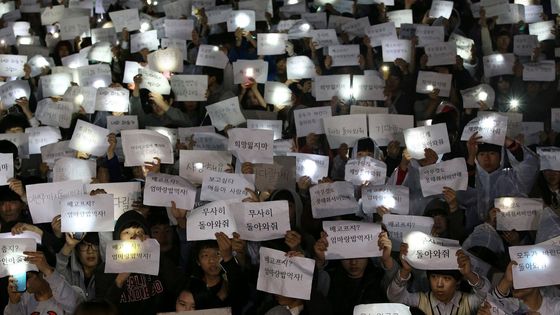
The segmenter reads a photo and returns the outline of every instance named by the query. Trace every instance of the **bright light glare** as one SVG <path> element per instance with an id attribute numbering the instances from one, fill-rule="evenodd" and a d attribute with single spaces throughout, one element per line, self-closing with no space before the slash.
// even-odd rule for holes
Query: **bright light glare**
<path id="1" fill-rule="evenodd" d="M 384 72 L 388 72 L 389 70 L 389 66 L 385 65 L 382 66 L 382 71 Z"/>
<path id="2" fill-rule="evenodd" d="M 212 48 L 214 52 L 215 52 L 219 51 L 219 47 L 217 46 L 215 46 Z"/>
<path id="3" fill-rule="evenodd" d="M 287 3 L 287 5 L 290 5 L 297 4 L 299 0 L 288 0 Z"/>
<path id="4" fill-rule="evenodd" d="M 513 205 L 513 198 L 503 198 L 503 199 L 502 203 L 504 207 L 509 208 Z"/>
<path id="5" fill-rule="evenodd" d="M 105 82 L 102 80 L 97 80 L 93 83 L 93 87 L 98 88 L 105 87 Z"/>
<path id="6" fill-rule="evenodd" d="M 504 61 L 504 59 L 503 55 L 499 54 L 501 55 L 496 55 L 496 59 L 495 57 L 496 62 L 501 63 L 505 62 Z"/>
<path id="7" fill-rule="evenodd" d="M 382 203 L 386 208 L 390 209 L 395 207 L 396 203 L 396 201 L 392 193 L 388 192 L 389 193 L 385 193 L 382 198 Z"/>
<path id="8" fill-rule="evenodd" d="M 422 249 L 424 245 L 424 237 L 427 236 L 423 233 L 418 231 L 414 231 L 409 233 L 404 237 L 403 242 L 407 243 L 409 247 L 408 253 L 409 252 L 410 253 L 417 249 Z"/>
<path id="9" fill-rule="evenodd" d="M 311 26 L 307 23 L 302 24 L 300 27 L 299 27 L 302 32 L 306 32 L 309 31 Z"/>
<path id="10" fill-rule="evenodd" d="M 488 93 L 484 92 L 486 91 L 481 91 L 480 93 L 479 91 L 478 97 L 479 101 L 485 102 L 486 101 L 488 97 Z"/>
<path id="11" fill-rule="evenodd" d="M 542 250 L 537 252 L 537 255 L 533 256 L 531 260 L 533 260 L 531 262 L 535 264 L 540 268 L 538 269 L 545 268 L 549 263 L 549 257 L 546 255 L 542 253 Z"/>
<path id="12" fill-rule="evenodd" d="M 490 129 L 494 127 L 496 123 L 495 122 L 493 118 L 489 117 L 481 120 L 480 124 L 482 128 L 486 129 Z"/>
<path id="13" fill-rule="evenodd" d="M 0 39 L 0 44 L 4 45 L 5 44 L 5 40 L 3 38 L 1 41 Z"/>
<path id="14" fill-rule="evenodd" d="M 432 91 L 434 90 L 434 86 L 430 84 L 428 86 L 427 84 L 426 90 L 431 92 Z"/>
<path id="15" fill-rule="evenodd" d="M 74 103 L 77 105 L 82 105 L 84 100 L 84 96 L 81 94 L 77 95 L 74 99 Z"/>
<path id="16" fill-rule="evenodd" d="M 22 37 L 18 38 L 18 43 L 21 45 L 32 45 L 33 43 L 33 38 L 31 37 Z"/>
<path id="17" fill-rule="evenodd" d="M 254 69 L 252 68 L 247 68 L 245 71 L 245 76 L 250 77 L 254 77 Z"/>
<path id="18" fill-rule="evenodd" d="M 147 31 L 150 30 L 150 23 L 146 22 L 143 22 L 141 25 L 140 29 L 140 33 L 141 31 L 142 33 Z"/>
<path id="19" fill-rule="evenodd" d="M 361 170 L 359 173 L 360 181 L 364 182 L 373 180 L 372 179 L 372 175 L 368 172 L 365 170 Z"/>
<path id="20" fill-rule="evenodd" d="M 194 168 L 198 170 L 202 169 L 203 167 L 203 163 L 199 162 L 195 163 L 194 164 Z"/>
<path id="21" fill-rule="evenodd" d="M 240 28 L 245 28 L 250 25 L 251 20 L 250 16 L 248 14 L 244 13 L 240 13 L 236 15 L 235 20 L 235 25 Z"/>
<path id="22" fill-rule="evenodd" d="M 303 172 L 303 176 L 307 176 L 312 177 L 315 175 L 317 169 L 317 165 L 315 161 L 309 159 L 302 161 Z"/>
<path id="23" fill-rule="evenodd" d="M 510 107 L 513 108 L 517 108 L 519 105 L 520 104 L 518 99 L 512 99 L 510 102 Z"/>
<path id="24" fill-rule="evenodd" d="M 123 242 L 122 245 L 120 253 L 125 254 L 131 254 L 135 252 L 135 247 L 134 247 L 132 242 Z"/>

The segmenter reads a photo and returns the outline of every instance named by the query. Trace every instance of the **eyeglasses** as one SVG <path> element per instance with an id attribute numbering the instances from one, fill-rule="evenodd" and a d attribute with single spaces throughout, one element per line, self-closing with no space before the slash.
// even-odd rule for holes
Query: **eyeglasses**
<path id="1" fill-rule="evenodd" d="M 90 248 L 93 251 L 98 251 L 98 245 L 96 245 L 89 243 L 84 243 L 79 245 L 79 250 L 82 252 L 87 252 Z"/>

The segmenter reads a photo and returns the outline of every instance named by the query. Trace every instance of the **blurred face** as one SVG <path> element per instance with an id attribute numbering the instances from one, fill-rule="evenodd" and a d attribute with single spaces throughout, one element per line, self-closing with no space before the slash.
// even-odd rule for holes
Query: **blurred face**
<path id="1" fill-rule="evenodd" d="M 506 35 L 501 35 L 503 36 L 499 36 L 496 41 L 497 46 L 497 50 L 501 52 L 506 51 L 507 51 L 508 48 L 510 44 L 510 37 Z"/>
<path id="2" fill-rule="evenodd" d="M 501 156 L 498 152 L 494 152 L 491 151 L 487 152 L 481 152 L 477 154 L 477 160 L 479 164 L 486 172 L 491 173 L 497 169 L 499 169 L 498 168 L 500 164 Z"/>
<path id="3" fill-rule="evenodd" d="M 17 220 L 21 214 L 23 207 L 23 203 L 20 201 L 15 200 L 17 201 L 8 201 L 0 202 L 0 218 L 5 222 L 13 222 Z"/>
<path id="4" fill-rule="evenodd" d="M 429 279 L 432 292 L 438 300 L 446 303 L 450 301 L 455 293 L 457 288 L 458 282 L 451 276 L 447 275 L 431 274 Z"/>
<path id="5" fill-rule="evenodd" d="M 184 102 L 183 103 L 183 108 L 188 111 L 192 111 L 196 110 L 197 106 L 197 102 L 191 101 L 186 101 Z"/>
<path id="6" fill-rule="evenodd" d="M 24 128 L 20 127 L 13 127 L 8 129 L 7 128 L 6 133 L 24 133 Z"/>
<path id="7" fill-rule="evenodd" d="M 506 80 L 499 80 L 497 84 L 498 89 L 501 93 L 505 94 L 505 93 L 509 92 L 510 88 L 510 82 Z"/>
<path id="8" fill-rule="evenodd" d="M 523 289 L 514 289 L 512 292 L 513 297 L 518 299 L 523 300 L 525 299 L 536 292 L 534 292 L 538 290 L 538 288 L 527 288 Z"/>
<path id="9" fill-rule="evenodd" d="M 527 93 L 530 95 L 537 95 L 540 91 L 540 84 L 537 82 L 528 82 L 527 85 Z"/>
<path id="10" fill-rule="evenodd" d="M 367 151 L 360 151 L 358 152 L 357 153 L 357 158 L 361 158 L 366 157 L 368 156 L 373 157 L 373 152 Z"/>
<path id="11" fill-rule="evenodd" d="M 558 188 L 558 187 L 560 184 L 560 171 L 548 170 L 544 170 L 543 173 L 543 175 L 548 185 L 552 187 Z"/>
<path id="12" fill-rule="evenodd" d="M 201 250 L 198 256 L 198 262 L 205 275 L 212 276 L 216 276 L 220 275 L 221 269 L 220 263 L 221 259 L 221 256 L 217 248 L 206 248 Z"/>
<path id="13" fill-rule="evenodd" d="M 194 298 L 191 292 L 183 291 L 179 294 L 179 295 L 176 301 L 176 312 L 185 311 L 191 311 L 196 310 Z"/>
<path id="14" fill-rule="evenodd" d="M 447 222 L 444 216 L 438 215 L 437 215 L 433 217 L 434 221 L 433 229 L 436 234 L 438 235 L 442 235 L 447 229 Z"/>
<path id="15" fill-rule="evenodd" d="M 250 90 L 248 91 L 247 92 L 247 98 L 249 105 L 259 105 L 259 103 L 258 99 L 255 94 Z"/>
<path id="16" fill-rule="evenodd" d="M 27 272 L 27 276 L 26 289 L 28 293 L 32 294 L 43 291 L 46 285 L 48 287 L 48 283 L 43 279 L 42 275 L 35 272 Z"/>
<path id="17" fill-rule="evenodd" d="M 342 260 L 342 265 L 345 270 L 346 271 L 348 276 L 353 279 L 357 279 L 363 277 L 366 267 L 368 263 L 368 259 L 366 258 L 358 258 L 354 259 L 348 259 Z"/>
<path id="18" fill-rule="evenodd" d="M 83 241 L 78 245 L 78 257 L 80 262 L 84 267 L 95 268 L 99 263 L 99 246 Z"/>
<path id="19" fill-rule="evenodd" d="M 158 106 L 153 103 L 151 103 L 151 105 L 153 112 L 156 116 L 162 116 L 166 113 L 165 112 L 162 108 Z"/>
<path id="20" fill-rule="evenodd" d="M 130 227 L 125 229 L 120 232 L 120 240 L 135 240 L 137 239 L 142 241 L 146 239 L 146 236 L 144 230 L 140 227 Z"/>
<path id="21" fill-rule="evenodd" d="M 277 73 L 282 74 L 286 72 L 286 59 L 282 59 L 277 62 Z"/>
<path id="22" fill-rule="evenodd" d="M 170 226 L 165 224 L 158 224 L 151 227 L 151 237 L 156 239 L 160 243 L 160 251 L 165 252 L 171 249 L 173 241 L 173 232 Z"/>
<path id="23" fill-rule="evenodd" d="M 58 53 L 61 58 L 64 57 L 68 56 L 70 53 L 70 52 L 67 46 L 60 46 L 59 50 L 58 48 Z"/>

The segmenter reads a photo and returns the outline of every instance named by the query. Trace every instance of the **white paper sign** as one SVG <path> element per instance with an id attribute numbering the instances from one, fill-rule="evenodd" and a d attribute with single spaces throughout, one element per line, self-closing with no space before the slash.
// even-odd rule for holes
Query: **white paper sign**
<path id="1" fill-rule="evenodd" d="M 300 153 L 296 153 L 288 152 L 287 156 L 296 156 L 296 178 L 298 179 L 301 177 L 306 176 L 310 177 L 313 183 L 316 183 L 324 177 L 328 177 L 329 160 L 328 156 L 310 154 Z"/>
<path id="2" fill-rule="evenodd" d="M 403 214 L 405 215 L 409 213 L 409 188 L 401 185 L 377 185 L 379 186 L 365 187 L 362 190 L 362 208 L 365 213 L 377 213 L 377 208 L 382 206 L 388 209 L 391 213 L 398 214 Z"/>
<path id="3" fill-rule="evenodd" d="M 545 130 L 544 127 L 544 122 L 540 121 L 542 122 L 522 122 L 521 124 L 522 130 L 521 134 L 522 133 L 524 137 L 523 141 L 526 146 L 536 145 L 540 143 L 540 134 Z"/>
<path id="4" fill-rule="evenodd" d="M 400 58 L 406 61 L 406 62 L 410 62 L 411 56 L 411 41 L 406 39 L 386 39 L 388 40 L 383 40 L 382 44 L 382 48 L 383 62 L 393 62 L 397 59 Z"/>
<path id="5" fill-rule="evenodd" d="M 8 154 L 0 153 L 0 186 L 8 185 L 8 180 L 14 177 L 14 171 L 13 154 L 11 153 Z"/>
<path id="6" fill-rule="evenodd" d="M 426 234 L 430 234 L 433 226 L 434 222 L 433 218 L 429 217 L 420 216 L 404 215 L 384 214 L 382 221 L 386 227 L 390 238 L 393 242 L 394 246 L 393 247 L 397 252 L 399 247 L 395 245 L 402 241 L 405 235 L 412 231 L 418 231 L 422 232 Z"/>
<path id="7" fill-rule="evenodd" d="M 314 260 L 301 257 L 287 257 L 285 252 L 280 251 L 264 247 L 261 247 L 259 252 L 260 260 L 259 272 L 257 284 L 257 290 L 289 297 L 306 300 L 310 299 L 314 268 L 315 264 Z"/>
<path id="8" fill-rule="evenodd" d="M 325 253 L 326 259 L 330 260 L 360 258 L 381 257 L 382 253 L 377 245 L 379 236 L 381 232 L 381 224 L 352 221 L 323 221 L 323 229 L 328 235 L 328 249 Z"/>
<path id="9" fill-rule="evenodd" d="M 73 40 L 76 36 L 85 37 L 90 37 L 90 29 L 89 16 L 78 16 L 80 17 L 64 18 L 59 21 L 60 25 L 60 40 Z"/>
<path id="10" fill-rule="evenodd" d="M 523 34 L 519 35 L 514 35 L 514 54 L 520 56 L 532 56 L 534 49 L 538 47 L 539 43 L 538 36 L 536 35 L 530 35 Z"/>
<path id="11" fill-rule="evenodd" d="M 413 17 L 412 10 L 410 9 L 406 9 L 404 10 L 400 10 L 390 11 L 386 12 L 388 20 L 394 23 L 397 28 L 400 28 L 401 24 L 412 24 L 413 22 Z"/>
<path id="12" fill-rule="evenodd" d="M 72 103 L 63 101 L 55 102 L 50 99 L 51 98 L 47 98 L 42 100 L 37 103 L 37 108 L 35 114 L 35 118 L 43 123 L 41 124 L 57 127 L 70 128 L 71 123 L 72 119 L 72 115 L 74 111 L 74 106 Z"/>
<path id="13" fill-rule="evenodd" d="M 130 32 L 140 29 L 140 21 L 138 11 L 138 9 L 126 9 L 128 10 L 113 11 L 108 13 L 116 31 L 121 32 L 125 28 Z"/>
<path id="14" fill-rule="evenodd" d="M 53 182 L 60 182 L 72 180 L 78 180 L 84 183 L 89 183 L 96 175 L 96 165 L 95 161 L 85 160 L 69 157 L 62 157 L 55 161 L 53 169 Z"/>
<path id="15" fill-rule="evenodd" d="M 544 22 L 540 22 L 529 24 L 529 34 L 532 35 L 537 35 L 539 41 L 550 40 L 555 38 L 555 35 L 551 32 L 554 28 L 554 21 L 542 21 Z"/>
<path id="16" fill-rule="evenodd" d="M 188 212 L 187 223 L 187 241 L 216 240 L 215 233 L 222 232 L 232 237 L 232 233 L 237 232 L 235 221 L 230 209 L 229 204 L 221 200 L 219 201 L 212 202 Z"/>
<path id="17" fill-rule="evenodd" d="M 498 16 L 504 13 L 507 9 L 508 5 L 508 1 L 506 0 L 481 0 L 480 3 L 481 7 L 484 8 L 486 15 L 487 18 L 492 17 Z M 477 13 L 479 13 L 479 9 Z"/>
<path id="18" fill-rule="evenodd" d="M 397 39 L 395 24 L 393 21 L 384 23 L 372 25 L 366 29 L 366 35 L 369 37 L 372 47 L 381 46 L 384 40 L 393 40 Z"/>
<path id="19" fill-rule="evenodd" d="M 162 38 L 161 41 L 161 48 L 174 48 L 178 49 L 181 53 L 183 60 L 187 61 L 188 59 L 187 47 L 187 43 L 185 40 L 169 38 Z"/>
<path id="20" fill-rule="evenodd" d="M 135 273 L 153 275 L 155 276 L 159 274 L 160 252 L 160 245 L 155 238 L 143 241 L 137 240 L 115 241 L 107 242 L 105 261 L 106 262 L 104 272 L 107 273 Z"/>
<path id="21" fill-rule="evenodd" d="M 48 126 L 38 127 L 26 128 L 25 133 L 29 135 L 29 154 L 40 154 L 42 146 L 58 142 L 58 140 L 62 138 L 59 128 L 52 127 Z"/>
<path id="22" fill-rule="evenodd" d="M 468 122 L 464 129 L 461 137 L 461 141 L 468 141 L 471 136 L 477 131 L 477 135 L 482 137 L 481 141 L 487 143 L 503 146 L 507 132 L 508 117 L 495 113 L 488 113 L 490 114 L 483 117 L 477 117 Z"/>
<path id="23" fill-rule="evenodd" d="M 125 61 L 125 68 L 123 76 L 123 83 L 134 83 L 133 79 L 138 73 L 138 69 L 141 67 L 139 63 L 132 61 Z"/>
<path id="24" fill-rule="evenodd" d="M 472 59 L 472 55 L 471 51 L 474 44 L 474 40 L 471 39 L 460 35 L 455 33 L 454 33 L 450 35 L 449 39 L 450 43 L 451 41 L 455 42 L 457 48 L 457 52 L 456 54 L 460 56 L 464 61 L 470 62 Z"/>
<path id="25" fill-rule="evenodd" d="M 150 69 L 160 72 L 176 72 L 180 73 L 183 72 L 183 53 L 180 48 L 174 47 L 169 47 L 164 49 L 160 49 L 154 52 L 149 54 L 147 58 Z"/>
<path id="26" fill-rule="evenodd" d="M 89 87 L 71 86 L 65 91 L 63 98 L 64 101 L 73 103 L 76 109 L 83 107 L 86 113 L 91 114 L 95 113 L 95 106 L 97 90 L 95 87 Z"/>
<path id="27" fill-rule="evenodd" d="M 45 223 L 50 223 L 54 217 L 60 213 L 61 201 L 66 197 L 82 195 L 83 193 L 83 184 L 79 181 L 67 181 L 65 182 L 49 183 L 41 184 L 27 185 L 26 190 L 28 203 L 34 224 Z"/>
<path id="28" fill-rule="evenodd" d="M 42 146 L 40 149 L 41 153 L 41 158 L 42 162 L 46 163 L 52 168 L 55 160 L 64 157 L 71 157 L 75 155 L 75 151 L 69 148 L 68 145 L 70 141 L 68 140 L 66 141 L 62 141 Z"/>
<path id="29" fill-rule="evenodd" d="M 69 147 L 77 151 L 83 152 L 97 156 L 103 156 L 106 154 L 108 146 L 107 137 L 110 132 L 106 129 L 93 124 L 91 124 L 82 120 L 78 120 L 70 142 Z"/>
<path id="30" fill-rule="evenodd" d="M 221 131 L 228 125 L 236 126 L 242 123 L 246 122 L 245 118 L 241 112 L 238 97 L 237 96 L 206 106 L 207 112 L 211 119 L 213 126 L 217 129 Z"/>
<path id="31" fill-rule="evenodd" d="M 541 214 L 543 209 L 543 205 L 542 201 L 528 198 L 516 197 L 503 197 L 494 199 L 494 206 L 501 211 L 497 213 L 496 220 L 497 218 L 496 230 L 501 231 L 509 231 L 513 230 L 520 231 L 532 231 L 537 230 Z"/>
<path id="32" fill-rule="evenodd" d="M 524 6 L 525 12 L 525 23 L 529 23 L 527 24 L 543 21 L 543 19 L 542 15 L 544 14 L 542 5 L 526 5 Z"/>
<path id="33" fill-rule="evenodd" d="M 424 270 L 454 270 L 459 269 L 458 267 L 456 254 L 460 247 L 452 247 L 437 245 L 437 241 L 429 235 L 418 231 L 408 233 L 404 238 L 403 242 L 408 244 L 408 254 L 404 257 L 413 268 Z"/>
<path id="34" fill-rule="evenodd" d="M 370 114 L 368 117 L 368 123 L 369 135 L 379 146 L 387 146 L 390 141 L 399 141 L 400 143 L 404 143 L 403 131 L 410 128 L 413 128 L 414 124 L 414 119 L 412 115 L 382 114 Z"/>
<path id="35" fill-rule="evenodd" d="M 109 43 L 116 44 L 117 40 L 117 35 L 115 29 L 116 28 L 96 28 L 91 30 L 92 45 L 93 44 L 95 44 L 99 42 L 107 42 Z"/>
<path id="36" fill-rule="evenodd" d="M 158 37 L 157 30 L 152 30 L 141 33 L 130 34 L 130 53 L 134 53 L 138 52 L 144 48 L 146 48 L 150 51 L 158 50 L 159 42 Z"/>
<path id="37" fill-rule="evenodd" d="M 171 77 L 170 84 L 172 90 L 175 96 L 176 101 L 206 101 L 206 92 L 208 88 L 208 75 L 175 75 Z"/>
<path id="38" fill-rule="evenodd" d="M 553 272 L 560 266 L 560 251 L 556 245 L 530 245 L 528 246 L 513 246 L 509 247 L 509 253 L 511 260 L 516 261 L 518 264 L 513 266 L 513 286 L 516 290 L 520 289 L 550 286 L 560 283 L 560 279 L 557 272 Z"/>
<path id="39" fill-rule="evenodd" d="M 383 92 L 385 88 L 385 82 L 381 76 L 375 75 L 353 75 L 352 80 L 352 94 L 354 99 L 358 101 L 365 100 L 386 100 Z M 351 114 L 359 114 L 357 113 L 351 111 Z"/>
<path id="40" fill-rule="evenodd" d="M 231 174 L 211 171 L 207 170 L 204 174 L 203 179 L 200 200 L 216 201 L 219 200 L 227 200 L 232 199 L 237 201 L 241 201 L 249 196 L 245 189 L 248 188 L 254 191 L 254 175 Z"/>
<path id="41" fill-rule="evenodd" d="M 489 108 L 493 108 L 495 99 L 495 94 L 494 90 L 491 85 L 485 84 L 481 84 L 474 87 L 460 91 L 463 101 L 463 108 L 473 108 L 480 109 L 480 102 L 484 102 Z"/>
<path id="42" fill-rule="evenodd" d="M 114 116 L 110 115 L 112 116 L 107 116 L 107 129 L 112 133 L 118 134 L 121 130 L 125 130 L 138 129 L 138 117 L 135 115 L 130 115 Z"/>
<path id="43" fill-rule="evenodd" d="M 86 195 L 69 197 L 62 200 L 61 204 L 62 208 L 61 213 L 61 228 L 62 232 L 109 232 L 114 230 L 114 214 L 113 195 L 107 194 L 100 194 L 92 196 Z"/>
<path id="44" fill-rule="evenodd" d="M 315 65 L 309 57 L 305 56 L 296 56 L 287 58 L 286 69 L 287 67 L 287 78 L 291 80 L 296 80 L 310 78 L 314 78 L 316 75 L 316 70 Z"/>
<path id="45" fill-rule="evenodd" d="M 350 115 L 328 117 L 323 118 L 324 130 L 331 148 L 338 148 L 341 144 L 346 143 L 349 147 L 353 147 L 356 141 L 361 138 L 367 137 L 367 120 L 366 115 L 362 114 Z"/>
<path id="46" fill-rule="evenodd" d="M 247 127 L 248 129 L 252 129 L 269 130 L 273 131 L 273 140 L 277 140 L 282 138 L 282 120 L 263 120 L 251 119 L 247 119 Z"/>
<path id="47" fill-rule="evenodd" d="M 457 48 L 455 42 L 450 41 L 448 42 L 437 42 L 429 43 L 424 46 L 425 52 L 428 57 L 427 65 L 429 66 L 448 65 L 452 65 L 456 64 Z"/>
<path id="48" fill-rule="evenodd" d="M 345 180 L 350 182 L 357 186 L 368 182 L 374 185 L 380 185 L 384 184 L 386 180 L 387 166 L 384 162 L 380 161 L 368 156 L 360 158 L 355 158 L 348 160 L 345 166 Z"/>
<path id="49" fill-rule="evenodd" d="M 123 112 L 129 112 L 129 90 L 125 88 L 119 87 L 112 88 L 108 87 L 106 88 L 101 88 L 97 89 L 96 99 L 95 104 L 95 110 L 98 111 Z"/>
<path id="50" fill-rule="evenodd" d="M 338 181 L 333 183 L 324 183 L 313 186 L 309 189 L 310 194 L 313 218 L 321 218 L 337 216 L 354 213 L 358 210 L 358 203 L 354 196 L 354 187 L 351 183 L 343 181 Z"/>
<path id="51" fill-rule="evenodd" d="M 227 21 L 227 32 L 235 32 L 237 28 L 241 28 L 245 31 L 255 31 L 255 11 L 247 10 L 239 10 L 235 11 L 232 11 Z"/>
<path id="52" fill-rule="evenodd" d="M 507 24 L 514 24 L 519 22 L 523 20 L 524 18 L 524 7 L 523 5 L 515 4 L 507 4 L 507 10 L 496 11 L 501 12 L 498 17 L 496 24 L 500 25 Z"/>
<path id="53" fill-rule="evenodd" d="M 75 53 L 61 58 L 62 65 L 69 68 L 74 69 L 78 69 L 76 68 L 87 66 L 88 64 L 87 54 Z"/>
<path id="54" fill-rule="evenodd" d="M 71 74 L 65 73 L 57 73 L 55 74 L 47 75 L 40 78 L 42 93 L 44 97 L 56 96 L 60 96 L 64 94 L 66 90 L 70 87 L 73 79 Z"/>
<path id="55" fill-rule="evenodd" d="M 113 220 L 117 220 L 125 211 L 133 210 L 133 202 L 141 199 L 141 186 L 140 182 L 122 182 L 120 183 L 110 183 L 90 184 L 85 186 L 85 190 L 86 194 L 92 191 L 99 189 L 103 189 L 107 194 L 112 195 L 113 198 L 114 214 Z"/>
<path id="56" fill-rule="evenodd" d="M 292 92 L 289 87 L 282 83 L 273 81 L 267 81 L 265 84 L 264 98 L 266 103 L 275 105 L 279 107 L 285 106 L 292 105 Z"/>
<path id="57" fill-rule="evenodd" d="M 540 170 L 551 170 L 560 171 L 560 148 L 554 147 L 537 147 L 537 153 L 540 159 Z"/>
<path id="58" fill-rule="evenodd" d="M 445 122 L 435 125 L 418 127 L 404 130 L 404 135 L 405 141 L 408 151 L 413 159 L 423 159 L 425 154 L 424 149 L 430 148 L 438 154 L 443 154 L 451 151 L 447 129 Z"/>
<path id="59" fill-rule="evenodd" d="M 173 147 L 170 142 L 169 138 L 153 130 L 121 130 L 122 142 L 125 158 L 125 167 L 132 166 L 141 166 L 148 162 L 152 162 L 156 156 L 160 159 L 162 164 L 173 164 L 174 158 L 173 151 Z"/>
<path id="60" fill-rule="evenodd" d="M 551 108 L 551 126 L 552 130 L 557 131 L 557 132 L 560 131 L 560 109 L 558 108 Z"/>
<path id="61" fill-rule="evenodd" d="M 351 115 L 356 114 L 388 114 L 389 110 L 389 108 L 385 107 L 362 106 L 356 105 L 352 105 L 350 108 L 350 113 Z M 370 78 L 369 76 L 366 76 L 366 80 Z"/>
<path id="62" fill-rule="evenodd" d="M 229 140 L 228 145 L 228 150 L 234 153 L 241 163 L 249 162 L 252 163 L 258 163 L 273 164 L 273 131 L 268 130 L 241 128 L 234 128 L 227 131 Z"/>
<path id="63" fill-rule="evenodd" d="M 45 26 L 46 25 L 52 25 L 52 24 L 60 21 L 64 17 L 64 13 L 65 9 L 64 5 L 58 5 L 50 7 L 46 7 L 42 9 L 41 18 L 41 25 Z"/>
<path id="64" fill-rule="evenodd" d="M 345 66 L 359 66 L 359 60 L 360 50 L 359 45 L 334 45 L 328 47 L 328 54 L 332 59 L 332 67 Z"/>
<path id="65" fill-rule="evenodd" d="M 288 202 L 284 200 L 263 202 L 249 202 L 235 203 L 230 205 L 230 211 L 235 219 L 237 230 L 243 240 L 254 241 L 263 241 L 284 238 L 286 231 L 291 230 L 290 223 Z"/>
<path id="66" fill-rule="evenodd" d="M 444 17 L 444 18 L 448 19 L 451 15 L 453 8 L 453 1 L 433 1 L 429 12 L 429 17 L 434 18 Z"/>
<path id="67" fill-rule="evenodd" d="M 419 71 L 416 87 L 416 92 L 422 94 L 427 94 L 431 93 L 434 89 L 439 89 L 439 96 L 444 97 L 449 97 L 451 88 L 452 78 L 453 74 L 447 74 L 428 71 Z"/>
<path id="68" fill-rule="evenodd" d="M 25 261 L 27 256 L 22 253 L 25 251 L 36 251 L 36 243 L 34 239 L 30 238 L 0 238 L 0 247 L 2 250 L 2 258 L 0 258 L 0 277 L 5 277 L 9 275 L 17 275 L 27 271 L 36 270 L 36 266 Z"/>
<path id="69" fill-rule="evenodd" d="M 414 33 L 418 38 L 418 42 L 417 47 L 423 47 L 427 44 L 435 42 L 444 42 L 445 32 L 443 26 L 433 26 L 418 24 L 414 24 Z M 402 27 L 401 30 L 402 33 Z"/>
<path id="70" fill-rule="evenodd" d="M 13 77 L 20 77 L 24 75 L 23 67 L 27 60 L 27 56 L 17 55 L 10 55 L 0 54 L 0 76 Z"/>
<path id="71" fill-rule="evenodd" d="M 324 106 L 322 107 L 315 107 L 296 110 L 294 112 L 294 119 L 296 127 L 296 131 L 297 137 L 304 137 L 311 133 L 318 134 L 323 134 L 325 133 L 323 125 L 323 118 L 330 117 L 332 116 L 332 111 L 330 106 Z"/>
<path id="72" fill-rule="evenodd" d="M 196 196 L 196 189 L 185 179 L 179 176 L 176 176 L 163 173 L 151 173 L 146 176 L 146 180 L 143 197 L 143 204 L 151 206 L 171 207 L 171 203 L 173 200 L 176 204 L 177 208 L 184 209 L 191 209 L 194 207 Z"/>
<path id="73" fill-rule="evenodd" d="M 224 53 L 218 46 L 206 45 L 200 45 L 197 56 L 196 63 L 194 63 L 198 66 L 206 66 L 215 68 L 224 69 L 229 61 L 228 57 Z"/>
<path id="74" fill-rule="evenodd" d="M 257 33 L 257 54 L 261 56 L 272 55 L 283 55 L 286 51 L 286 42 L 288 39 L 288 35 L 284 33 Z"/>
<path id="75" fill-rule="evenodd" d="M 468 174 L 465 159 L 461 157 L 446 161 L 444 161 L 424 167 L 419 167 L 420 181 L 421 189 L 424 197 L 435 195 L 442 194 L 444 187 L 448 187 L 456 191 L 467 189 L 468 181 Z"/>
<path id="76" fill-rule="evenodd" d="M 202 183 L 204 173 L 208 170 L 219 172 L 225 172 L 231 162 L 232 157 L 231 153 L 223 151 L 192 150 L 191 150 L 180 150 L 180 160 L 179 175 L 185 178 L 194 184 L 199 185 Z"/>
<path id="77" fill-rule="evenodd" d="M 554 60 L 545 60 L 535 63 L 527 63 L 523 65 L 523 81 L 529 81 L 550 82 L 556 80 L 556 65 Z"/>
<path id="78" fill-rule="evenodd" d="M 138 73 L 142 75 L 142 82 L 139 88 L 146 88 L 152 92 L 164 95 L 169 95 L 171 91 L 171 87 L 167 78 L 160 73 L 146 68 L 139 68 Z"/>
<path id="79" fill-rule="evenodd" d="M 29 157 L 29 134 L 19 133 L 3 133 L 5 134 L 0 134 L 0 140 L 7 140 L 13 143 L 18 149 L 18 155 L 21 157 Z"/>
<path id="80" fill-rule="evenodd" d="M 353 311 L 353 315 L 374 315 L 380 314 L 403 315 L 411 315 L 411 311 L 407 305 L 395 303 L 377 303 L 373 304 L 366 304 L 356 305 Z"/>
<path id="81" fill-rule="evenodd" d="M 210 133 L 206 132 L 202 132 L 193 134 L 193 140 L 195 143 L 193 150 L 204 150 L 223 151 L 227 151 L 228 145 L 228 139 L 221 135 L 214 132 Z"/>
<path id="82" fill-rule="evenodd" d="M 187 40 L 192 40 L 192 34 L 194 27 L 194 20 L 176 19 L 168 19 L 166 18 L 164 22 L 165 36 L 169 38 Z"/>
<path id="83" fill-rule="evenodd" d="M 314 44 L 316 49 L 319 49 L 324 47 L 328 47 L 334 45 L 339 45 L 340 43 L 336 34 L 336 30 L 332 29 L 320 29 L 318 30 L 311 30 L 310 35 L 311 39 Z"/>
<path id="84" fill-rule="evenodd" d="M 242 60 L 240 59 L 232 63 L 233 64 L 234 84 L 240 84 L 248 82 L 250 79 L 254 79 L 258 83 L 266 83 L 268 75 L 268 62 L 260 59 L 254 60 Z"/>

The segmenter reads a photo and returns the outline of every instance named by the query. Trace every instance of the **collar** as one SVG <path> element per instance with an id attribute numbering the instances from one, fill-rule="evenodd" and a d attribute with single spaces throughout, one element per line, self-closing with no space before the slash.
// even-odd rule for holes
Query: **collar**
<path id="1" fill-rule="evenodd" d="M 462 295 L 460 291 L 456 291 L 452 299 L 447 303 L 442 302 L 437 299 L 432 293 L 430 293 L 431 297 L 432 308 L 439 306 L 441 310 L 442 309 L 447 305 L 451 304 L 455 306 L 457 309 L 460 305 L 461 297 Z"/>

